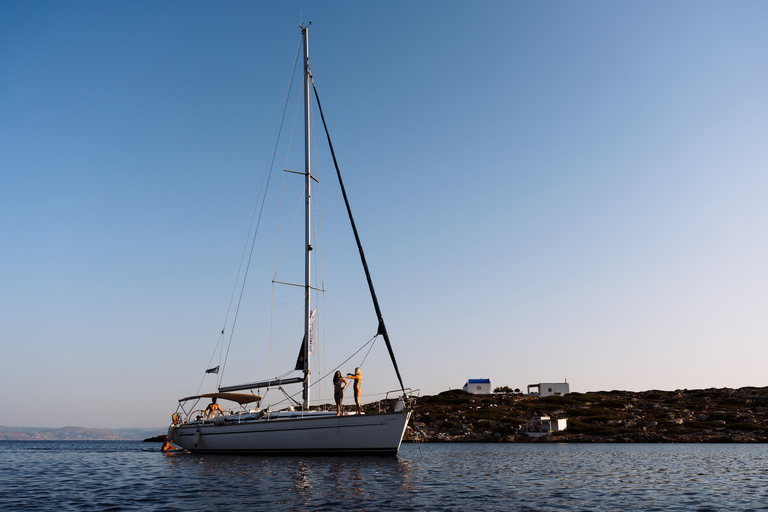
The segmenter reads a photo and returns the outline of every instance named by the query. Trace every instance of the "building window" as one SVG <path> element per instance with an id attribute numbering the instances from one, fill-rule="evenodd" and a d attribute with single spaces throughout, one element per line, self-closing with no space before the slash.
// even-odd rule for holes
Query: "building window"
<path id="1" fill-rule="evenodd" d="M 479 391 L 482 390 L 481 386 L 477 386 L 477 390 Z"/>

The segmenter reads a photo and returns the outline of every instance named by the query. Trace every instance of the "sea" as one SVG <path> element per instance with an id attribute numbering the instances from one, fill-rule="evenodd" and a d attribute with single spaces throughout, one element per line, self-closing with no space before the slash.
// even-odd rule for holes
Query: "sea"
<path id="1" fill-rule="evenodd" d="M 184 452 L 162 453 L 158 443 L 111 441 L 0 441 L 0 511 L 25 511 L 353 511 L 488 511 L 747 511 L 768 510 L 768 444 L 403 444 L 397 457 L 341 456 L 280 456 L 196 455 Z"/>

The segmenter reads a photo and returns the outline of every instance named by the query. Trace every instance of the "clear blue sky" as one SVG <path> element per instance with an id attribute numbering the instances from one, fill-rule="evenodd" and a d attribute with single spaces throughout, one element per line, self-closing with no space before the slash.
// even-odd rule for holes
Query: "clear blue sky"
<path id="1" fill-rule="evenodd" d="M 495 387 L 568 380 L 573 391 L 767 386 L 768 334 L 768 171 L 768 5 L 764 2 L 466 2 L 444 1 L 410 2 L 69 2 L 0 0 L 0 411 L 0 426 L 156 427 L 166 424 L 178 398 L 195 392 L 221 329 L 299 35 L 298 21 L 311 21 L 311 62 L 405 384 L 428 394 L 462 386 L 467 378 L 490 377 Z M 391 368 L 379 373 L 366 361 L 365 391 L 396 389 Z M 332 297 L 355 310 L 361 284 L 345 278 Z M 228 383 L 267 375 L 247 371 L 246 357 L 234 356 L 241 365 Z M 363 296 L 359 320 L 372 336 L 376 322 Z M 256 365 L 270 356 L 264 347 L 246 354 Z"/>

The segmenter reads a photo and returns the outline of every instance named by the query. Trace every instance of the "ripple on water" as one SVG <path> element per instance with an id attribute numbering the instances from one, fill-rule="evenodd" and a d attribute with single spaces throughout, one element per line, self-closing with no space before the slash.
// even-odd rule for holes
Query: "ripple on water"
<path id="1" fill-rule="evenodd" d="M 473 444 L 403 445 L 399 457 L 301 457 L 201 456 L 183 453 L 165 454 L 147 449 L 158 445 L 133 442 L 0 442 L 0 507 L 4 512 L 44 510 L 78 511 L 85 510 L 139 511 L 254 510 L 464 510 L 469 509 L 542 511 L 556 509 L 566 511 L 656 510 L 661 511 L 767 510 L 768 492 L 764 484 L 768 471 L 768 448 L 764 445 L 677 445 Z"/>

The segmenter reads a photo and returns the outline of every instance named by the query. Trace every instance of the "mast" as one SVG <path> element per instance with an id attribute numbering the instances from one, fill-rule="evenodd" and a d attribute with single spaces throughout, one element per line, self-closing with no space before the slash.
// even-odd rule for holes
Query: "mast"
<path id="1" fill-rule="evenodd" d="M 304 100 L 305 142 L 304 146 L 305 154 L 305 279 L 304 288 L 305 292 L 304 305 L 304 365 L 303 410 L 309 410 L 310 398 L 310 318 L 311 314 L 310 287 L 310 253 L 312 249 L 311 242 L 311 194 L 310 143 L 310 77 L 308 55 L 308 26 L 302 28 L 304 59 Z"/>

